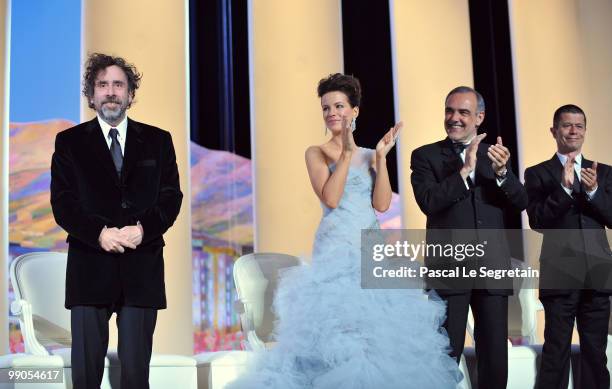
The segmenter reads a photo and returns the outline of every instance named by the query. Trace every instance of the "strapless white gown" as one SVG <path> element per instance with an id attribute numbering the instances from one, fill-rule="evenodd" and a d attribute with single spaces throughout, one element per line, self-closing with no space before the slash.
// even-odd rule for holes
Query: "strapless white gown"
<path id="1" fill-rule="evenodd" d="M 420 289 L 361 289 L 360 284 L 360 233 L 362 229 L 377 228 L 378 224 L 371 202 L 374 177 L 370 168 L 370 163 L 374 150 L 359 148 L 353 157 L 344 192 L 338 207 L 333 210 L 323 206 L 323 215 L 316 234 L 311 264 L 291 268 L 283 273 L 275 298 L 274 307 L 278 320 L 275 330 L 276 345 L 271 350 L 260 353 L 246 375 L 231 384 L 230 389 L 252 388 L 383 389 L 397 388 L 434 389 L 455 388 L 461 377 L 456 361 L 448 355 L 449 341 L 442 327 L 445 316 L 445 306 L 442 301 L 426 294 Z"/>

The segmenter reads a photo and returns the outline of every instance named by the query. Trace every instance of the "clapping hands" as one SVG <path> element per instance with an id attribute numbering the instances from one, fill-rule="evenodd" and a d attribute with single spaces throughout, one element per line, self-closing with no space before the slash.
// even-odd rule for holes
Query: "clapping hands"
<path id="1" fill-rule="evenodd" d="M 384 158 L 388 153 L 394 146 L 399 135 L 400 131 L 403 126 L 403 122 L 399 121 L 401 122 L 396 123 L 394 127 L 390 128 L 389 130 L 376 145 L 376 152 L 377 158 Z"/>
<path id="2" fill-rule="evenodd" d="M 582 184 L 587 192 L 591 192 L 598 188 L 597 177 L 597 161 L 593 162 L 593 163 L 591 168 L 581 168 L 581 176 Z"/>
<path id="3" fill-rule="evenodd" d="M 342 141 L 342 152 L 352 153 L 356 149 L 356 145 L 353 137 L 351 125 L 351 121 L 345 115 L 342 119 L 342 133 L 341 137 Z"/>
<path id="4" fill-rule="evenodd" d="M 465 180 L 472 171 L 476 168 L 477 154 L 478 147 L 481 141 L 485 138 L 487 134 L 483 133 L 484 134 L 477 135 L 470 143 L 465 152 L 465 160 L 460 172 L 460 173 Z"/>
<path id="5" fill-rule="evenodd" d="M 510 157 L 510 152 L 508 148 L 504 146 L 502 142 L 502 138 L 498 135 L 496 144 L 490 146 L 488 150 L 488 156 L 492 163 L 492 167 L 496 175 L 501 175 L 505 173 L 506 169 L 506 165 Z"/>
<path id="6" fill-rule="evenodd" d="M 571 190 L 573 186 L 575 173 L 574 169 L 575 159 L 577 153 L 571 152 L 567 155 L 567 159 L 564 165 L 562 176 L 562 180 L 561 182 L 564 187 Z"/>

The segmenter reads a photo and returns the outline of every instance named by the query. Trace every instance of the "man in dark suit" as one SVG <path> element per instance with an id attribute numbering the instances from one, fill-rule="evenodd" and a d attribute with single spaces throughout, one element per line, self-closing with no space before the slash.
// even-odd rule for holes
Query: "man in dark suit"
<path id="1" fill-rule="evenodd" d="M 66 308 L 71 309 L 72 351 L 72 377 L 74 388 L 100 388 L 108 342 L 108 321 L 113 312 L 117 312 L 118 352 L 121 365 L 121 388 L 148 388 L 149 367 L 157 310 L 166 308 L 162 235 L 174 222 L 179 212 L 182 199 L 175 153 L 170 134 L 164 130 L 126 118 L 126 111 L 133 101 L 141 77 L 134 67 L 121 58 L 94 53 L 88 58 L 83 84 L 83 94 L 97 114 L 96 118 L 61 132 L 57 135 L 51 168 L 51 204 L 56 222 L 68 232 L 68 261 L 66 273 Z"/>
<path id="2" fill-rule="evenodd" d="M 477 130 L 484 119 L 485 110 L 483 97 L 470 87 L 457 87 L 448 94 L 445 101 L 445 119 L 446 139 L 417 148 L 411 155 L 411 181 L 416 200 L 421 210 L 427 215 L 428 243 L 441 237 L 478 235 L 477 231 L 487 229 L 491 231 L 505 228 L 504 209 L 511 208 L 520 213 L 527 205 L 527 197 L 523 186 L 509 168 L 510 153 L 499 136 L 495 145 L 480 143 L 486 134 L 477 135 Z M 449 335 L 452 355 L 459 362 L 463 350 L 468 310 L 471 305 L 475 321 L 475 335 L 479 388 L 505 388 L 507 381 L 507 327 L 508 295 L 512 293 L 511 286 L 500 288 L 493 285 L 479 284 L 474 280 L 464 280 L 439 288 L 429 283 L 447 303 L 447 318 L 444 325 Z M 505 235 L 489 243 L 486 263 L 479 263 L 491 268 L 506 269 L 510 268 L 510 255 Z M 446 258 L 446 265 L 459 265 L 453 258 Z M 434 266 L 434 258 L 426 258 L 426 265 Z M 474 266 L 475 261 L 459 266 Z"/>
<path id="3" fill-rule="evenodd" d="M 542 360 L 538 378 L 537 388 L 564 388 L 568 386 L 571 338 L 575 319 L 580 339 L 580 379 L 582 388 L 609 388 L 610 379 L 606 364 L 606 353 L 608 323 L 610 312 L 610 267 L 612 256 L 604 227 L 612 228 L 612 172 L 609 166 L 587 160 L 581 151 L 586 131 L 586 117 L 582 109 L 574 105 L 566 105 L 557 109 L 553 118 L 553 126 L 550 130 L 557 144 L 557 153 L 549 160 L 527 169 L 525 173 L 526 186 L 529 199 L 528 214 L 531 227 L 543 233 L 543 240 L 540 258 L 541 274 L 540 285 L 540 296 L 545 312 L 545 339 L 542 352 Z"/>

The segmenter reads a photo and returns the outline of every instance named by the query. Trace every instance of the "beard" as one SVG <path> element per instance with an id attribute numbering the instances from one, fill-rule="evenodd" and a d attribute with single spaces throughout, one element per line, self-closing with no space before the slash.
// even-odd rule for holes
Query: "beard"
<path id="1" fill-rule="evenodd" d="M 116 99 L 109 99 L 102 102 L 101 104 L 96 110 L 99 115 L 105 122 L 109 123 L 113 123 L 117 124 L 124 116 L 128 105 L 127 101 L 123 101 Z M 115 103 L 117 106 L 114 108 L 110 108 L 105 104 L 110 102 Z"/>

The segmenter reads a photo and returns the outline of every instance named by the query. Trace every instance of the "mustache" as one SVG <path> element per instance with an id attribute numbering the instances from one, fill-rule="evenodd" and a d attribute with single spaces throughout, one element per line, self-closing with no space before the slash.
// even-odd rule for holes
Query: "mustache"
<path id="1" fill-rule="evenodd" d="M 446 121 L 446 125 L 449 126 L 458 125 L 464 127 L 464 126 L 461 122 L 455 121 Z"/>
<path id="2" fill-rule="evenodd" d="M 121 99 L 115 97 L 111 97 L 102 101 L 102 104 L 111 103 L 120 104 L 122 103 Z"/>

